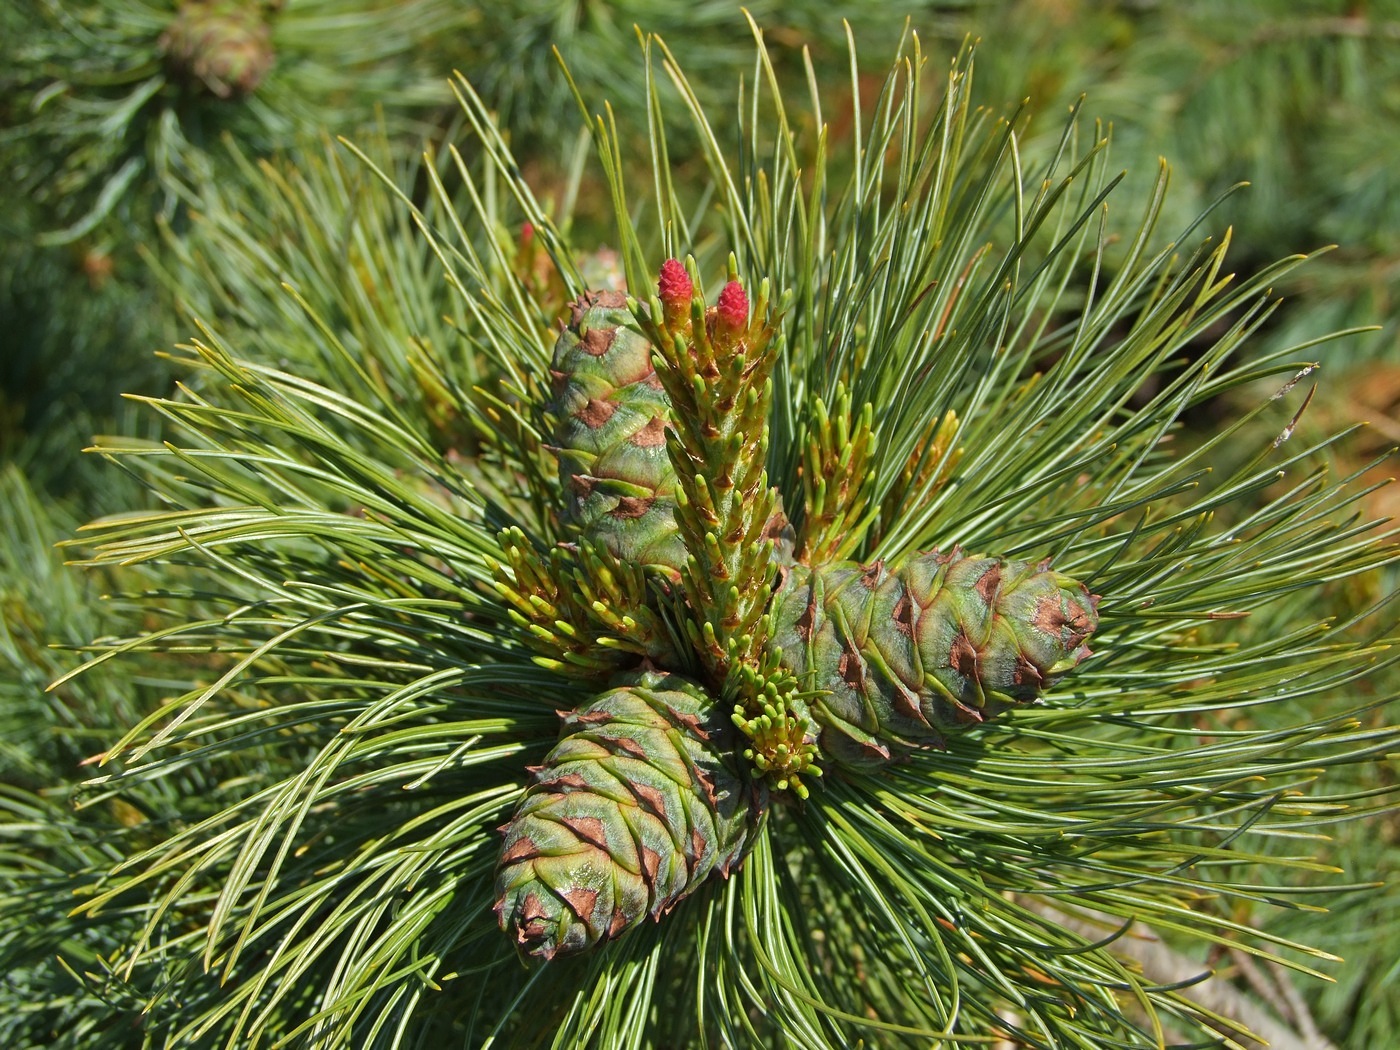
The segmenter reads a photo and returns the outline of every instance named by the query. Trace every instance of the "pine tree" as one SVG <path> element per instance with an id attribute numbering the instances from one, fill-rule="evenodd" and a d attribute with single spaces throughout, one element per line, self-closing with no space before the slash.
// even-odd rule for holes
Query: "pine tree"
<path id="1" fill-rule="evenodd" d="M 308 236 L 282 260 L 240 263 L 203 292 L 227 315 L 182 351 L 187 391 L 147 401 L 168 425 L 165 443 L 105 439 L 101 449 L 160 495 L 161 509 L 96 522 L 84 540 L 92 566 L 138 577 L 129 635 L 97 641 L 81 681 L 163 661 L 167 699 L 105 748 L 85 805 L 183 800 L 125 832 L 86 829 L 25 887 L 91 883 L 73 920 L 105 947 L 84 968 L 91 997 L 20 1018 L 18 1033 L 92 1032 L 139 1003 L 153 1045 L 693 1045 L 897 1046 L 973 1037 L 1079 1047 L 1244 1038 L 1238 1020 L 1214 1015 L 1178 983 L 1124 961 L 1123 938 L 1138 923 L 1184 946 L 1216 944 L 1312 973 L 1318 953 L 1237 921 L 1237 907 L 1296 902 L 1274 879 L 1313 860 L 1273 846 L 1344 810 L 1361 816 L 1384 797 L 1317 779 L 1317 770 L 1369 769 L 1397 744 L 1373 697 L 1315 714 L 1302 701 L 1348 692 L 1384 666 L 1395 615 L 1382 603 L 1330 624 L 1311 609 L 1318 590 L 1395 563 L 1393 541 L 1356 510 L 1365 490 L 1326 470 L 1327 440 L 1301 448 L 1294 433 L 1318 343 L 1242 357 L 1296 257 L 1232 283 L 1224 273 L 1227 240 L 1149 248 L 1162 196 L 1120 205 L 1103 143 L 1078 121 L 1034 168 L 1018 147 L 1024 118 L 999 122 L 970 106 L 970 57 L 954 62 L 931 109 L 917 40 L 871 99 L 853 77 L 852 140 L 840 151 L 784 88 L 761 47 L 738 127 L 707 112 L 664 43 L 647 41 L 648 68 L 672 79 L 712 177 L 707 187 L 670 177 L 667 110 L 654 92 L 653 181 L 638 184 L 609 120 L 594 124 L 628 299 L 603 298 L 469 85 L 458 84 L 475 149 L 425 166 L 433 204 L 399 203 L 423 239 L 411 244 L 394 221 L 365 221 L 348 252 L 285 299 L 235 294 L 256 269 L 292 270 L 340 245 L 325 192 L 350 168 L 333 157 L 292 178 L 265 168 L 266 197 L 306 203 L 262 219 L 272 227 L 301 213 Z M 681 552 L 642 560 L 569 500 L 590 436 L 567 430 L 568 390 L 593 325 L 650 348 L 663 425 Z M 817 644 L 797 655 L 784 632 L 815 607 L 841 610 L 834 647 L 891 665 L 872 697 L 929 689 L 938 737 L 895 731 L 879 712 L 867 732 L 899 744 L 864 770 L 829 743 L 832 703 L 852 664 Z M 898 623 L 874 618 L 885 581 L 976 652 L 959 693 L 930 658 L 917 680 L 895 665 Z M 1197 404 L 1268 381 L 1278 391 L 1198 447 L 1176 448 L 1182 415 Z M 213 214 L 190 262 L 252 252 L 258 241 Z M 441 265 L 455 327 L 419 309 L 435 300 L 425 260 Z M 639 403 L 610 381 L 594 419 Z M 384 218 L 387 194 L 354 205 Z M 1272 439 L 1238 449 L 1265 422 Z"/>

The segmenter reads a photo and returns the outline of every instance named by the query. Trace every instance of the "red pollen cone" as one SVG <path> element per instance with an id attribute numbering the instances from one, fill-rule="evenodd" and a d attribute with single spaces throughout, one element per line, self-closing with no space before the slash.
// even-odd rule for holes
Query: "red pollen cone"
<path id="1" fill-rule="evenodd" d="M 736 330 L 747 327 L 749 316 L 749 303 L 742 285 L 736 281 L 729 281 L 721 291 L 716 304 L 717 317 L 723 325 Z"/>
<path id="2" fill-rule="evenodd" d="M 693 295 L 693 285 L 683 264 L 673 258 L 665 261 L 660 270 L 658 285 L 658 296 L 668 313 L 688 311 Z"/>

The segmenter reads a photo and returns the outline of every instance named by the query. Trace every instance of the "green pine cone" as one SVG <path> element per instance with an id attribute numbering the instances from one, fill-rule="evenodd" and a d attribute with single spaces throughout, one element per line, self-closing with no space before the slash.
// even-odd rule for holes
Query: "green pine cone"
<path id="1" fill-rule="evenodd" d="M 920 746 L 943 746 L 943 730 L 989 718 L 1010 706 L 1032 702 L 1059 676 L 1090 654 L 1084 640 L 1097 628 L 1096 598 L 1081 584 L 1038 563 L 965 556 L 956 548 L 949 555 L 932 552 L 915 557 L 891 572 L 879 561 L 867 566 L 846 562 L 814 569 L 794 565 L 773 598 L 770 650 L 778 649 L 804 689 L 819 691 L 811 705 L 813 719 L 821 726 L 820 745 L 826 758 L 851 768 L 871 768 Z"/>
<path id="2" fill-rule="evenodd" d="M 665 433 L 672 406 L 652 367 L 652 344 L 636 330 L 623 292 L 590 290 L 571 305 L 571 317 L 555 344 L 552 370 L 556 397 L 550 408 L 556 420 L 555 440 L 569 520 L 581 527 L 587 538 L 608 548 L 616 557 L 636 564 L 662 566 L 672 575 L 685 561 L 685 549 L 675 520 L 676 480 L 667 455 Z"/>
<path id="3" fill-rule="evenodd" d="M 564 717 L 566 734 L 545 759 L 506 830 L 496 881 L 498 919 L 525 953 L 545 958 L 579 951 L 627 931 L 649 915 L 656 920 L 716 871 L 725 876 L 747 850 L 767 802 L 761 786 L 743 783 L 728 763 L 733 728 L 697 685 L 675 676 L 645 671 Z"/>
<path id="4" fill-rule="evenodd" d="M 176 17 L 165 31 L 160 42 L 170 72 L 180 79 L 199 85 L 220 98 L 236 98 L 251 94 L 267 76 L 275 61 L 267 15 L 263 4 L 245 0 L 184 0 Z"/>

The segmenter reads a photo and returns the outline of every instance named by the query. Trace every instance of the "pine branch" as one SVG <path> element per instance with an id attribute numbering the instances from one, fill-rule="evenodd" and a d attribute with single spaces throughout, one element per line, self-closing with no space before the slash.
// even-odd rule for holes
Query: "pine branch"
<path id="1" fill-rule="evenodd" d="M 400 202 L 427 251 L 405 249 L 392 222 L 353 247 L 375 276 L 368 296 L 327 262 L 346 214 L 331 205 L 336 165 L 310 177 L 273 229 L 308 228 L 266 261 L 305 275 L 295 297 L 251 296 L 233 337 L 206 332 L 177 358 L 190 380 L 175 396 L 140 399 L 167 426 L 164 442 L 106 437 L 97 446 L 157 496 L 156 509 L 100 520 L 83 533 L 83 560 L 118 577 L 123 629 L 90 641 L 80 682 L 143 677 L 164 699 L 122 718 L 84 789 L 85 814 L 126 803 L 151 816 L 56 859 L 62 878 L 90 888 L 55 931 L 89 930 L 102 958 L 76 964 L 93 991 L 72 1009 L 99 1019 L 98 991 L 141 1006 L 152 1040 L 243 1045 L 285 1040 L 372 1047 L 484 1040 L 522 1045 L 914 1045 L 973 1040 L 1080 1048 L 1243 1037 L 1242 1026 L 1032 907 L 1031 902 L 1321 975 L 1333 958 L 1301 933 L 1258 923 L 1264 911 L 1313 912 L 1324 888 L 1348 895 L 1318 833 L 1394 804 L 1394 784 L 1356 782 L 1397 751 L 1381 682 L 1397 665 L 1394 603 L 1367 602 L 1329 618 L 1317 597 L 1394 569 L 1394 536 L 1362 510 L 1368 484 L 1329 463 L 1336 442 L 1301 425 L 1319 341 L 1244 357 L 1273 308 L 1267 291 L 1302 259 L 1232 282 L 1225 251 L 1191 226 L 1163 250 L 1165 176 L 1125 215 L 1102 142 L 1074 122 L 1043 160 L 1023 148 L 1024 117 L 1007 126 L 977 116 L 963 58 L 931 111 L 917 42 L 876 93 L 852 76 L 852 139 L 840 141 L 794 101 L 762 46 L 735 135 L 690 86 L 672 52 L 650 43 L 714 178 L 698 187 L 666 164 L 667 99 L 651 89 L 652 198 L 641 205 L 612 120 L 594 124 L 630 294 L 649 293 L 656 258 L 734 254 L 736 271 L 794 291 L 787 312 L 698 303 L 667 312 L 668 291 L 649 304 L 687 502 L 688 579 L 645 607 L 689 621 L 711 663 L 689 718 L 662 715 L 650 747 L 636 725 L 611 731 L 582 781 L 532 787 L 530 770 L 560 746 L 558 711 L 570 712 L 566 751 L 584 743 L 596 687 L 538 667 L 514 612 L 601 669 L 640 597 L 635 560 L 559 549 L 562 489 L 537 462 L 546 435 L 550 313 L 516 263 L 520 222 L 530 221 L 571 296 L 582 294 L 582 267 L 471 90 L 460 91 L 480 149 L 420 169 L 433 203 Z M 947 728 L 945 749 L 911 748 L 906 761 L 808 778 L 807 723 L 852 665 L 814 655 L 812 695 L 798 694 L 789 663 L 751 642 L 773 624 L 773 507 L 811 508 L 803 427 L 828 465 L 862 442 L 873 481 L 836 485 L 866 507 L 833 506 L 829 520 L 869 524 L 857 551 L 908 572 L 926 547 L 964 545 L 997 565 L 1053 559 L 1054 572 L 1101 595 L 1092 654 L 1029 702 Z M 535 798 L 581 787 L 568 832 L 597 865 L 548 875 L 559 905 L 595 935 L 589 954 L 522 972 L 490 909 L 508 856 L 495 829 Z M 712 869 L 720 838 L 606 771 L 709 750 L 720 767 L 746 760 L 794 792 Z M 426 324 L 428 262 L 443 267 L 469 352 L 408 355 L 398 334 Z M 686 894 L 627 901 L 618 930 L 578 888 L 660 886 L 649 863 L 679 857 Z M 1255 405 L 1198 446 L 1178 441 L 1187 411 L 1215 397 L 1251 395 Z M 495 443 L 461 444 L 443 424 L 442 391 L 479 425 L 512 417 Z M 724 683 L 746 735 L 713 745 L 705 724 Z M 717 805 L 697 767 L 666 765 L 677 798 Z M 831 416 L 841 390 L 872 409 L 868 436 Z M 514 526 L 529 542 L 512 565 L 498 537 Z M 999 614 L 1012 634 L 1036 629 L 1036 611 Z M 897 648 L 896 627 L 868 616 L 882 653 Z M 258 331 L 305 351 L 269 361 Z M 667 814 L 642 840 L 618 819 Z M 631 923 L 659 901 L 680 903 L 657 923 Z M 727 573 L 737 596 L 701 580 L 703 566 Z M 506 380 L 476 407 L 456 394 Z M 520 931 L 542 917 L 523 894 Z"/>

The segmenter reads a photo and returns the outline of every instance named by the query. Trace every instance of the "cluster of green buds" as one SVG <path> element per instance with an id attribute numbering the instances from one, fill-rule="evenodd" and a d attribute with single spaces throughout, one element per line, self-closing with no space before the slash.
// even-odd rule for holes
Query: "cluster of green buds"
<path id="1" fill-rule="evenodd" d="M 873 406 L 868 402 L 857 415 L 851 412 L 851 395 L 840 383 L 830 410 L 820 397 L 814 399 L 799 432 L 799 445 L 803 453 L 802 480 L 804 498 L 803 543 L 796 553 L 803 564 L 821 564 L 846 558 L 858 547 L 871 523 L 874 474 L 869 465 L 874 451 Z"/>
<path id="2" fill-rule="evenodd" d="M 776 491 L 769 486 L 766 470 L 771 377 L 777 349 L 772 343 L 782 311 L 769 315 L 769 288 L 764 281 L 752 306 L 730 258 L 730 278 L 709 308 L 687 269 L 674 258 L 663 264 L 650 311 L 637 314 L 655 349 L 658 378 L 669 399 L 672 413 L 667 439 L 668 458 L 677 478 L 677 523 L 686 551 L 681 580 L 692 612 L 686 629 L 711 677 L 726 681 L 732 664 L 747 662 L 762 645 L 761 626 L 776 569 L 775 556 L 784 542 L 788 524 Z"/>
<path id="3" fill-rule="evenodd" d="M 806 800 L 810 793 L 803 779 L 821 777 L 815 731 L 807 706 L 807 698 L 798 692 L 798 680 L 783 661 L 781 650 L 764 650 L 755 662 L 734 661 L 732 675 L 738 679 L 737 698 L 732 718 L 749 743 L 742 754 L 758 779 L 766 779 L 776 791 L 791 791 L 800 799 Z M 765 633 L 772 628 L 765 616 Z"/>
<path id="4" fill-rule="evenodd" d="M 661 267 L 657 293 L 647 313 L 639 315 L 656 347 L 657 372 L 669 397 L 676 422 L 668 437 L 668 453 L 678 477 L 677 521 L 688 552 L 681 576 L 690 612 L 686 625 L 690 639 L 724 700 L 734 705 L 733 719 L 750 743 L 743 756 L 774 789 L 808 797 L 803 777 L 817 777 L 815 730 L 797 693 L 797 680 L 766 647 L 771 628 L 768 609 L 779 567 L 792 559 L 794 539 L 777 490 L 769 486 L 766 470 L 773 370 L 778 348 L 774 339 L 782 310 L 769 314 L 769 287 L 763 282 L 752 307 L 731 257 L 729 277 L 712 307 L 707 307 L 687 267 L 672 258 Z"/>
<path id="5" fill-rule="evenodd" d="M 586 542 L 561 544 L 541 553 L 532 546 L 519 528 L 504 529 L 499 538 L 505 558 L 504 563 L 489 561 L 496 592 L 505 601 L 511 619 L 526 630 L 529 641 L 538 652 L 536 662 L 558 673 L 581 678 L 606 677 L 646 659 L 659 667 L 676 664 L 676 647 L 668 629 L 648 600 L 648 582 L 640 566 L 618 558 L 608 547 Z"/>

